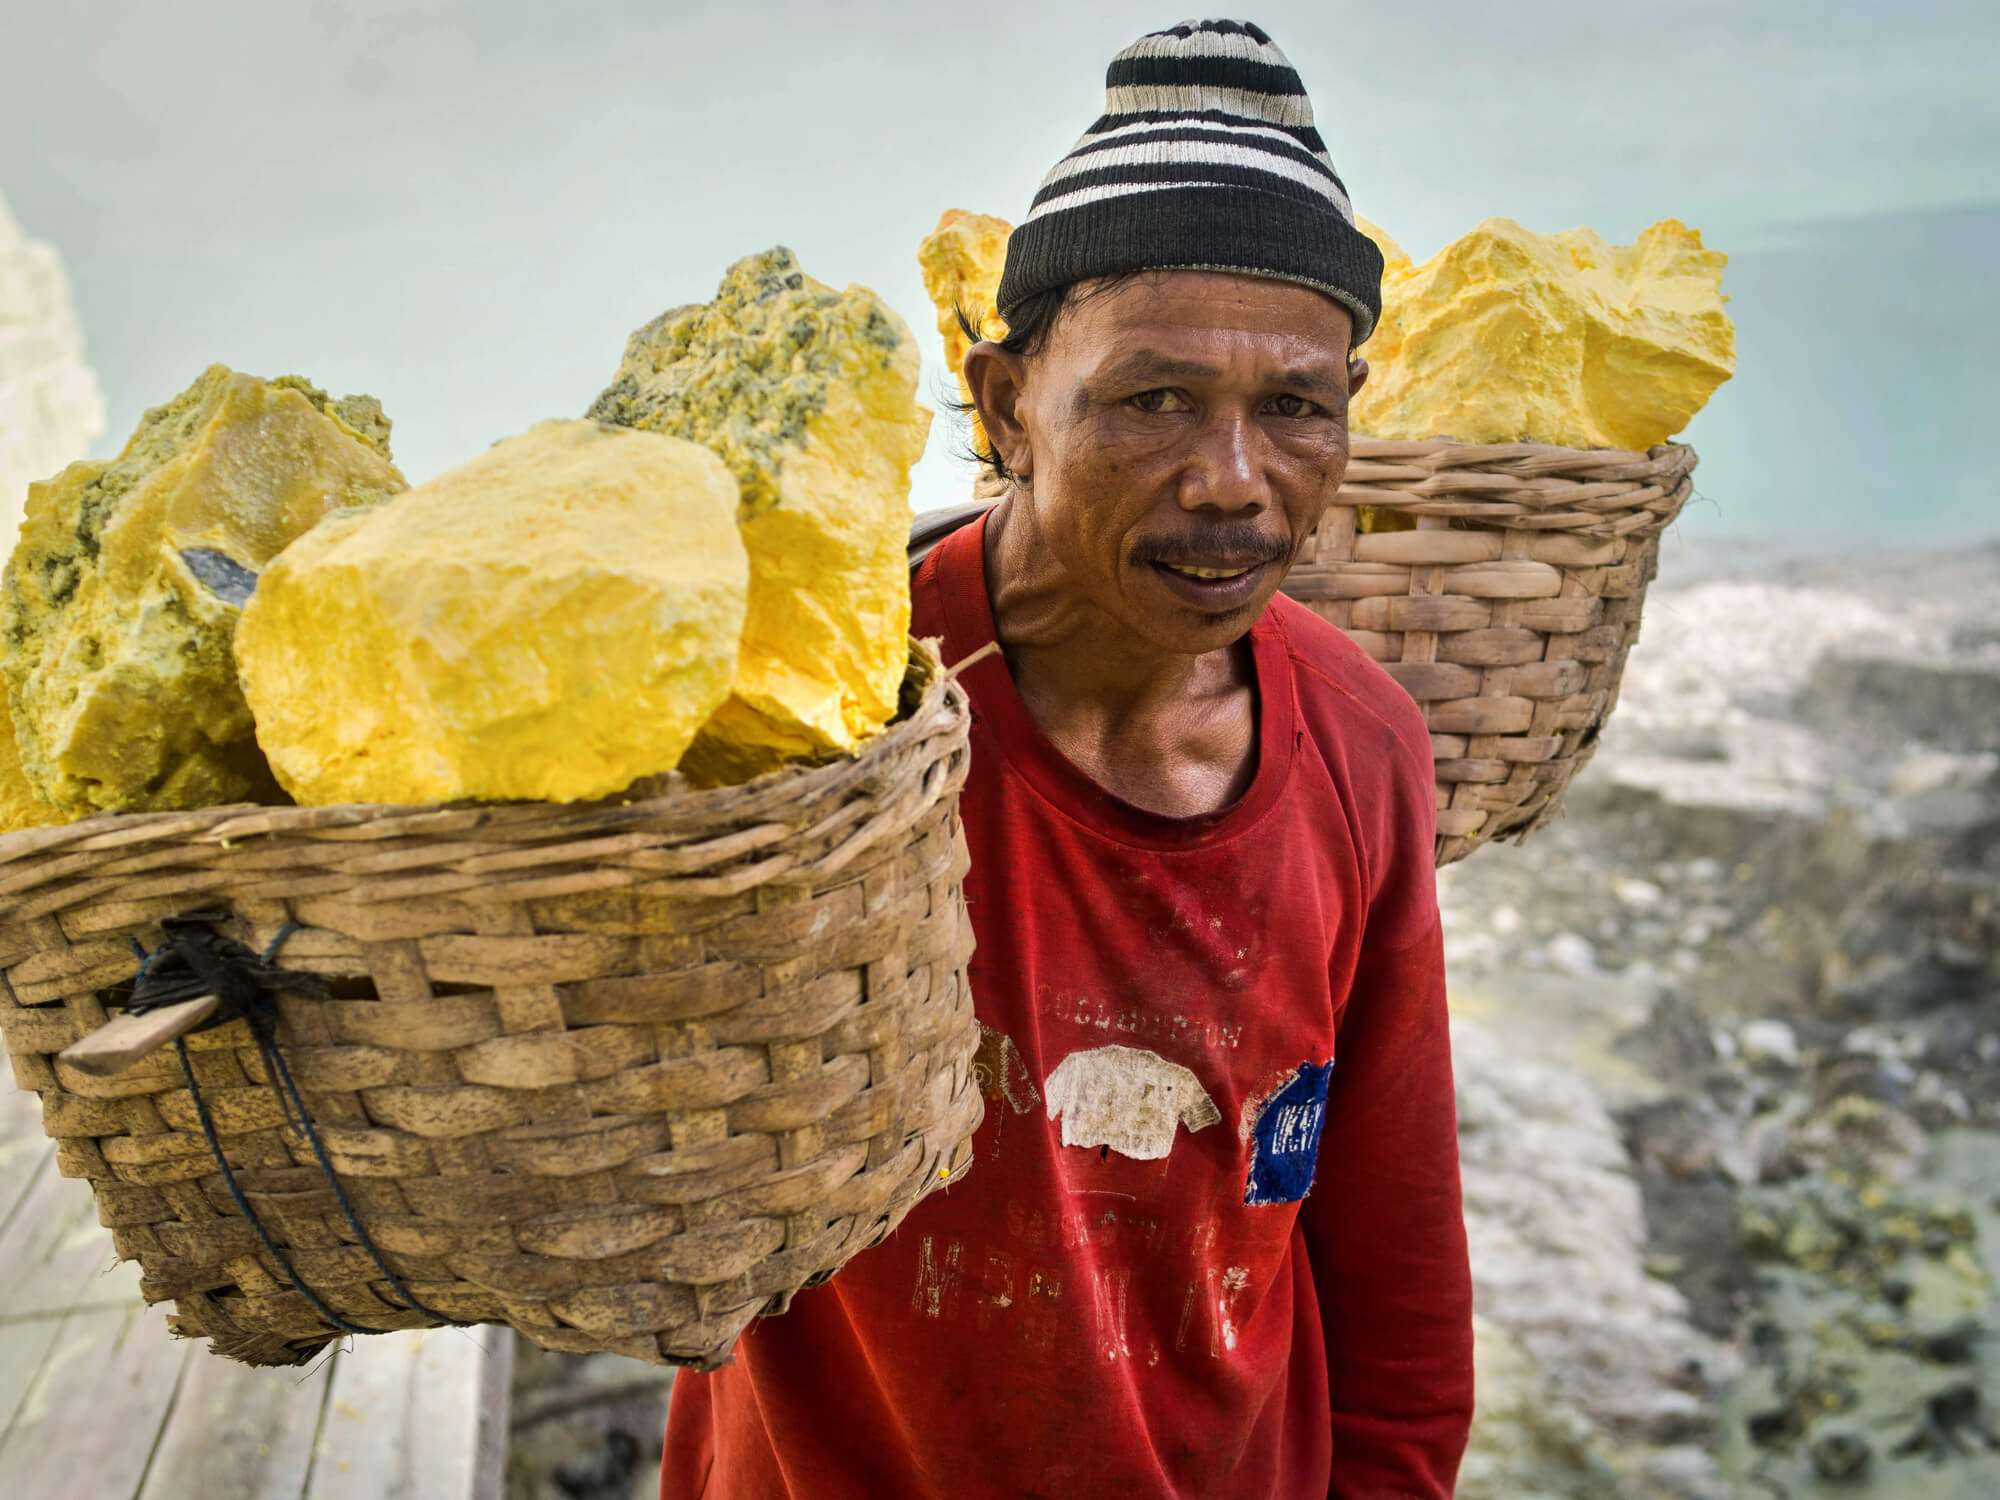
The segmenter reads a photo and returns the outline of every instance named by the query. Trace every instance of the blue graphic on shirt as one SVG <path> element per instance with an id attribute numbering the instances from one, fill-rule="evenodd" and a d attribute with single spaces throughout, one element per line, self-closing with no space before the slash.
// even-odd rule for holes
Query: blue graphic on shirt
<path id="1" fill-rule="evenodd" d="M 1253 1153 L 1244 1202 L 1251 1206 L 1296 1202 L 1305 1198 L 1313 1182 L 1333 1062 L 1319 1065 L 1304 1062 L 1289 1081 L 1265 1101 L 1257 1117 L 1251 1142 Z"/>

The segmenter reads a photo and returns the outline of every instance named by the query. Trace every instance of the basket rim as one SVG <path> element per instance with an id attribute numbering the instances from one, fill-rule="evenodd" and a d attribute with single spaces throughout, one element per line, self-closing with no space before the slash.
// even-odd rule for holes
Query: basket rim
<path id="1" fill-rule="evenodd" d="M 1420 501 L 1446 495 L 1465 500 L 1546 506 L 1562 504 L 1562 485 L 1587 483 L 1604 490 L 1671 489 L 1689 476 L 1699 461 L 1695 448 L 1683 443 L 1663 443 L 1644 453 L 1612 449 L 1578 449 L 1531 443 L 1477 445 L 1446 438 L 1405 441 L 1371 439 L 1357 436 L 1350 438 L 1349 466 L 1330 505 L 1393 505 L 1398 494 Z"/>
<path id="2" fill-rule="evenodd" d="M 1374 458 L 1443 456 L 1443 461 L 1456 465 L 1474 465 L 1478 463 L 1558 456 L 1605 462 L 1649 464 L 1672 460 L 1676 454 L 1695 452 L 1690 444 L 1669 439 L 1644 451 L 1603 447 L 1577 448 L 1528 440 L 1495 444 L 1469 443 L 1445 434 L 1421 439 L 1385 439 L 1352 432 L 1349 441 L 1351 455 Z"/>
<path id="3" fill-rule="evenodd" d="M 1535 531 L 1558 530 L 1599 537 L 1661 532 L 1675 520 L 1692 494 L 1692 473 L 1699 459 L 1687 443 L 1663 443 L 1644 453 L 1611 449 L 1574 449 L 1534 443 L 1473 445 L 1447 438 L 1395 441 L 1355 437 L 1351 440 L 1349 462 L 1343 481 L 1328 505 L 1328 515 L 1343 515 L 1361 508 L 1407 513 L 1442 525 L 1454 520 Z"/>
<path id="4" fill-rule="evenodd" d="M 0 871 L 41 855 L 82 853 L 167 838 L 226 847 L 260 835 L 302 834 L 338 828 L 357 838 L 396 837 L 464 827 L 469 815 L 483 828 L 502 821 L 537 822 L 544 834 L 593 832 L 665 814 L 720 823 L 737 822 L 821 803 L 867 773 L 873 765 L 930 732 L 952 697 L 964 695 L 942 663 L 939 640 L 910 636 L 906 680 L 913 674 L 922 682 L 922 697 L 916 708 L 894 719 L 852 754 L 818 763 L 792 763 L 737 785 L 698 789 L 677 781 L 662 792 L 636 798 L 623 795 L 569 802 L 528 799 L 497 801 L 470 799 L 439 803 L 347 803 L 310 806 L 233 803 L 183 810 L 103 812 L 78 820 L 0 834 Z"/>

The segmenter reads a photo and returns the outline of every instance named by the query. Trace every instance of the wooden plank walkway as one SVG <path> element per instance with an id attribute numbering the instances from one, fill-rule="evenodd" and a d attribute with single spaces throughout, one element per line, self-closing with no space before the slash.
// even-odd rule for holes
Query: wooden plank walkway
<path id="1" fill-rule="evenodd" d="M 502 1481 L 512 1336 L 505 1328 L 445 1329 L 353 1339 L 304 1369 L 252 1369 L 211 1355 L 205 1342 L 173 1339 L 163 1309 L 143 1306 L 136 1265 L 115 1263 L 109 1231 L 99 1227 L 88 1185 L 59 1175 L 34 1095 L 18 1091 L 0 1067 L 0 1496 L 74 1496 L 79 1500 L 496 1500 Z"/>

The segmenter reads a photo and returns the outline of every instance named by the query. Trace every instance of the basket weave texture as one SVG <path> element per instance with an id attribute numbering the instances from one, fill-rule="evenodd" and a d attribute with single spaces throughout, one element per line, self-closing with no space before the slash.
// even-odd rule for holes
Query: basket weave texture
<path id="1" fill-rule="evenodd" d="M 289 1282 L 230 1197 L 171 1046 L 110 1077 L 93 1077 L 55 1059 L 131 994 L 133 937 L 154 948 L 164 914 L 225 906 L 227 934 L 258 948 L 295 920 L 276 962 L 327 978 L 332 999 L 281 993 L 279 1043 L 361 1226 L 420 1303 L 455 1321 L 506 1322 L 546 1348 L 713 1367 L 747 1324 L 888 1234 L 917 1200 L 964 1168 L 980 1113 L 957 795 L 967 767 L 968 701 L 923 643 L 914 647 L 902 718 L 850 762 L 780 773 L 737 788 L 600 804 L 218 809 L 112 816 L 0 838 L 0 1028 L 18 1083 L 38 1092 L 63 1172 L 90 1180 L 119 1255 L 140 1261 L 147 1299 L 176 1301 L 175 1328 L 250 1364 L 300 1363 L 337 1335 Z M 344 1319 L 377 1330 L 430 1324 L 401 1302 L 353 1234 L 241 1019 L 186 1037 L 187 1059 L 241 1190 L 301 1279 Z"/>
<path id="2" fill-rule="evenodd" d="M 1696 455 L 1684 445 L 1658 445 L 1648 453 L 1566 449 L 1533 444 L 1467 445 L 1445 440 L 1394 442 L 1355 437 L 1344 483 L 1284 585 L 1286 592 L 1344 630 L 1386 668 L 1421 706 L 1431 731 L 1438 790 L 1437 863 L 1448 864 L 1502 835 L 1522 837 L 1555 817 L 1571 779 L 1589 759 L 1616 699 L 1626 657 L 1637 636 L 1645 590 L 1655 574 L 1659 537 L 1690 496 Z M 1415 517 L 1415 529 L 1358 531 L 1358 506 Z"/>

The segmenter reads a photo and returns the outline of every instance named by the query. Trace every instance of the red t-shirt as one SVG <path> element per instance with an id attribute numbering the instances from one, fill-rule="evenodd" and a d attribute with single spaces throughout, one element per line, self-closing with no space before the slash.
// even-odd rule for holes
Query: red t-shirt
<path id="1" fill-rule="evenodd" d="M 729 1367 L 676 1380 L 667 1430 L 664 1500 L 1008 1500 L 1171 1496 L 1207 1500 L 1450 1496 L 1471 1415 L 1471 1308 L 1433 860 L 1434 788 L 1426 725 L 1402 690 L 1338 630 L 1280 596 L 1250 633 L 1258 685 L 1258 770 L 1247 794 L 1215 817 L 1167 819 L 1114 799 L 1064 758 L 1035 726 L 998 655 L 964 674 L 974 707 L 972 767 L 961 805 L 972 862 L 965 889 L 978 945 L 971 967 L 987 1105 L 969 1176 L 917 1205 L 895 1235 L 745 1334 Z M 983 571 L 983 521 L 950 535 L 914 579 L 915 633 L 941 637 L 951 663 L 995 638 Z"/>

